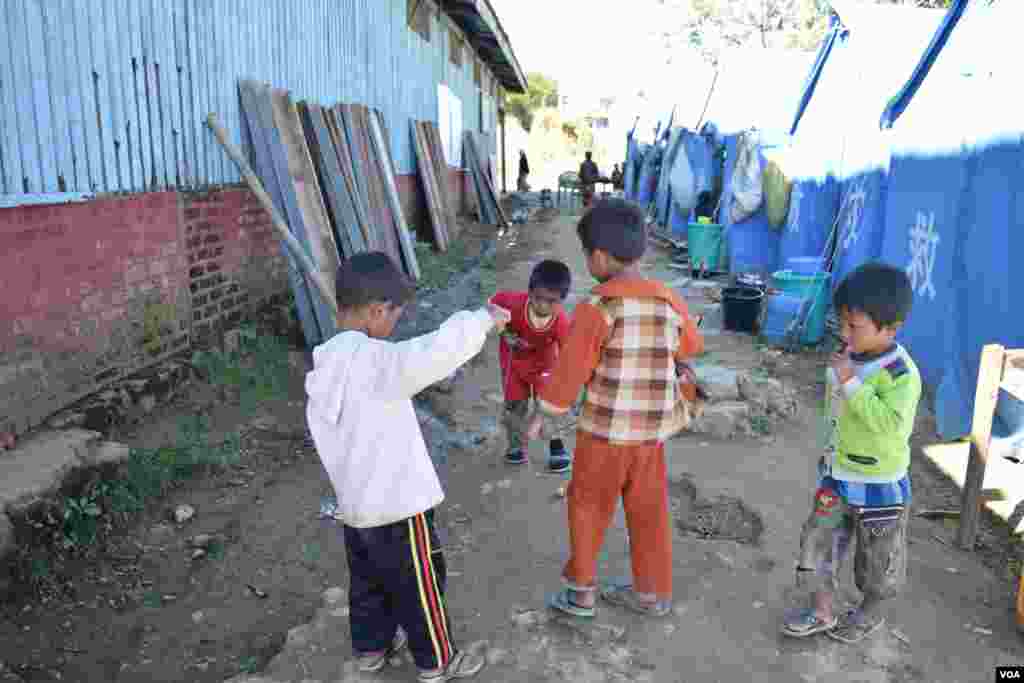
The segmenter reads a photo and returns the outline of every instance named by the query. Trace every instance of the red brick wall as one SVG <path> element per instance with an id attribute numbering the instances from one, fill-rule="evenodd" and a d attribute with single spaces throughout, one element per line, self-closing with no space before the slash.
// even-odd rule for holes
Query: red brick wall
<path id="1" fill-rule="evenodd" d="M 242 307 L 288 288 L 278 240 L 272 235 L 269 220 L 247 190 L 231 189 L 200 196 L 170 192 L 98 199 L 85 203 L 0 209 L 0 430 L 26 431 L 60 409 L 115 380 L 187 348 L 193 335 L 198 339 L 240 317 Z M 193 305 L 204 295 L 209 304 Z"/>
<path id="2" fill-rule="evenodd" d="M 23 433 L 74 402 L 112 382 L 196 344 L 217 343 L 222 332 L 239 321 L 247 309 L 288 291 L 287 263 L 269 218 L 249 190 L 235 187 L 200 193 L 165 192 L 95 200 L 85 203 L 0 209 L 0 429 Z M 422 226 L 426 213 L 417 177 L 398 176 L 400 194 L 410 224 Z M 452 171 L 448 182 L 460 206 L 464 200 L 465 173 Z"/>
<path id="3" fill-rule="evenodd" d="M 223 331 L 237 324 L 241 319 L 248 305 L 288 290 L 287 266 L 277 237 L 269 217 L 249 190 L 230 189 L 198 194 L 183 195 L 184 235 L 188 266 L 188 288 L 191 311 L 191 330 L 195 342 L 202 343 L 215 341 Z"/>

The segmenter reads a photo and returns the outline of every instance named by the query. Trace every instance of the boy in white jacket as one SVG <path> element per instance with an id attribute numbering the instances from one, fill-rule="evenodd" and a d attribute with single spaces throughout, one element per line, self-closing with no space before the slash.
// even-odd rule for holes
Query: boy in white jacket
<path id="1" fill-rule="evenodd" d="M 315 445 L 338 498 L 350 571 L 350 621 L 353 645 L 362 671 L 380 671 L 392 655 L 408 645 L 419 670 L 419 681 L 442 681 L 473 676 L 483 668 L 483 659 L 457 650 L 452 638 L 445 598 L 445 562 L 433 524 L 433 509 L 445 498 L 430 458 L 410 398 L 449 375 L 481 351 L 490 330 L 504 328 L 509 312 L 496 307 L 454 313 L 436 332 L 398 343 L 386 341 L 415 289 L 385 253 L 357 253 L 339 267 L 336 285 L 340 333 L 314 349 L 314 369 L 306 377 L 307 417 Z"/>

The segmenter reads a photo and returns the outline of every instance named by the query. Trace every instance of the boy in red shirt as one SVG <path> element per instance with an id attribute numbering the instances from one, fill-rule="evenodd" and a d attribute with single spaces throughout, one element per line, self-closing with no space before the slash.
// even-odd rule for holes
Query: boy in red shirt
<path id="1" fill-rule="evenodd" d="M 528 292 L 499 292 L 492 298 L 491 303 L 508 310 L 512 316 L 500 340 L 500 358 L 505 404 L 504 422 L 509 442 L 509 450 L 505 457 L 507 463 L 517 465 L 527 463 L 522 436 L 523 425 L 530 409 L 531 401 L 548 380 L 569 331 L 569 319 L 562 307 L 571 285 L 571 274 L 567 265 L 559 261 L 545 260 L 538 264 L 531 273 Z M 549 469 L 553 472 L 567 472 L 571 466 L 571 458 L 561 439 L 553 438 L 550 442 Z"/>

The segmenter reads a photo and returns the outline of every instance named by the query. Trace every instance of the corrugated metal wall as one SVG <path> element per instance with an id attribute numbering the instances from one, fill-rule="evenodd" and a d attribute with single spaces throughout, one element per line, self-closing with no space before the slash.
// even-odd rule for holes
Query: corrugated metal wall
<path id="1" fill-rule="evenodd" d="M 461 69 L 449 62 L 449 20 L 433 7 L 430 43 L 407 28 L 407 0 L 2 0 L 0 20 L 0 195 L 140 191 L 172 187 L 189 188 L 240 181 L 239 175 L 203 123 L 208 112 L 216 112 L 236 143 L 241 144 L 237 80 L 252 77 L 290 90 L 293 97 L 331 104 L 341 101 L 363 103 L 385 112 L 400 173 L 412 173 L 414 166 L 408 119 L 437 120 L 437 83 L 444 82 L 463 100 L 464 128 L 479 131 L 480 95 L 473 77 L 473 59 L 464 58 Z M 486 129 L 494 131 L 494 106 L 488 106 L 491 120 Z"/>

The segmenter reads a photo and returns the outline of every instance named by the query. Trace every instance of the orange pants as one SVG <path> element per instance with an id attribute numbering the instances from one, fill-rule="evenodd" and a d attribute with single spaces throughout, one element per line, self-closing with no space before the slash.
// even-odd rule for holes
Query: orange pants
<path id="1" fill-rule="evenodd" d="M 577 432 L 572 479 L 567 490 L 570 557 L 563 571 L 563 577 L 573 588 L 587 590 L 596 586 L 597 560 L 621 494 L 623 501 L 629 535 L 634 591 L 667 600 L 672 598 L 672 535 L 668 505 L 667 472 L 663 444 L 627 446 L 609 443 L 584 432 Z"/>

